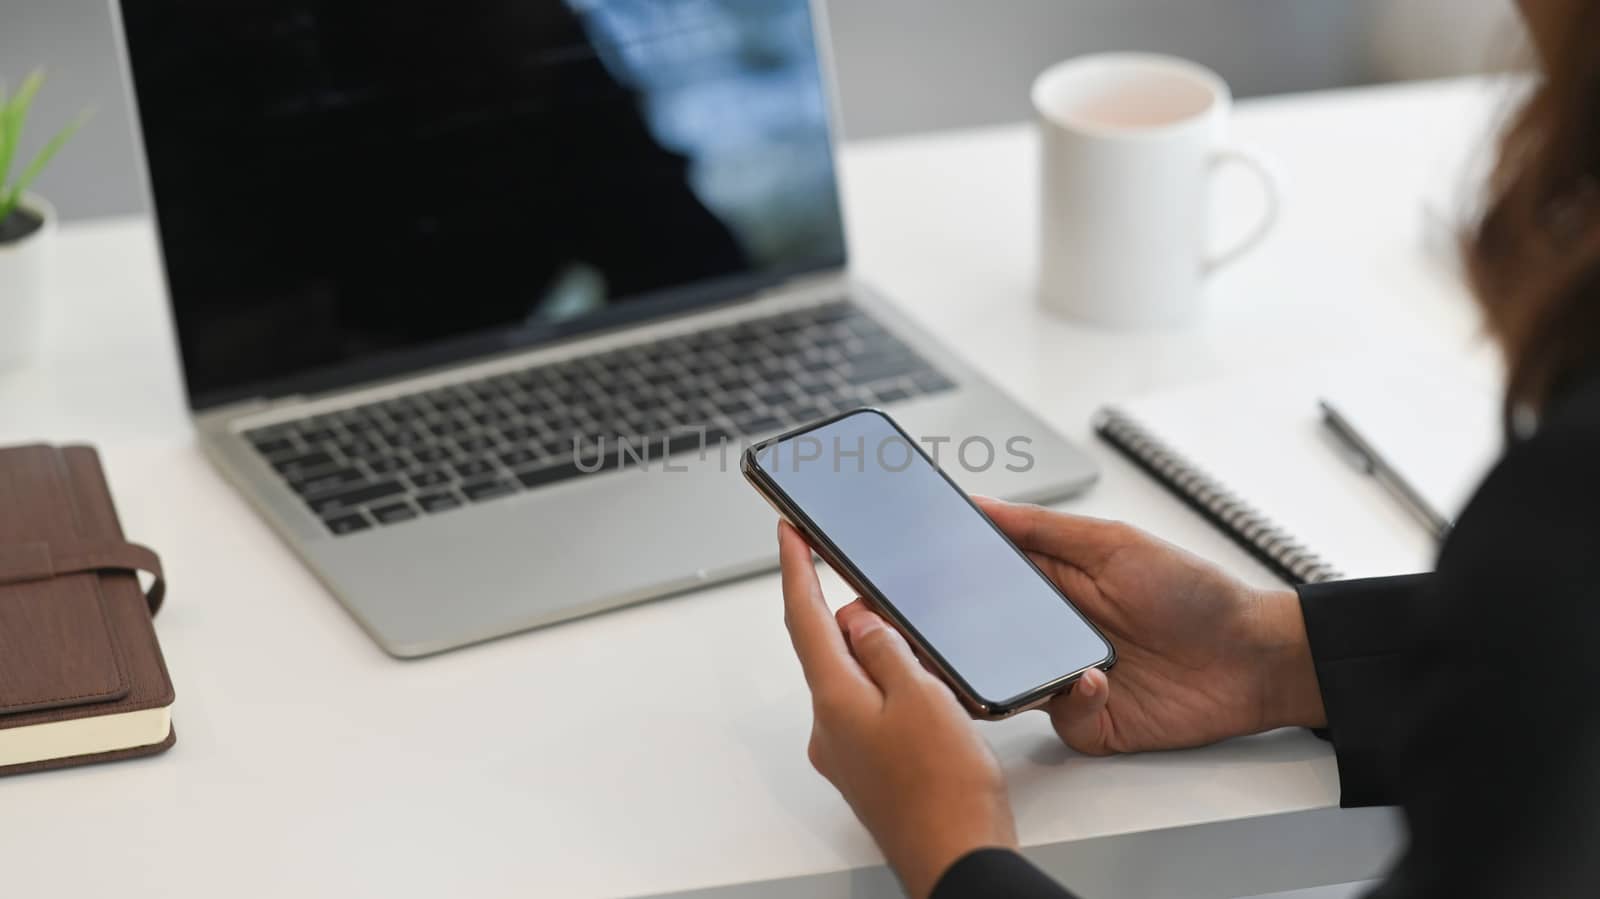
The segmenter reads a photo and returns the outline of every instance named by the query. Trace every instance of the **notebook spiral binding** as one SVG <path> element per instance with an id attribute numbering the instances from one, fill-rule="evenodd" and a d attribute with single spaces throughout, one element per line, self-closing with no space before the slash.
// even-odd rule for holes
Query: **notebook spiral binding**
<path id="1" fill-rule="evenodd" d="M 1313 583 L 1339 579 L 1342 574 L 1220 483 L 1173 450 L 1125 413 L 1114 408 L 1104 408 L 1095 416 L 1094 429 L 1100 437 L 1167 488 L 1279 576 L 1294 585 Z"/>

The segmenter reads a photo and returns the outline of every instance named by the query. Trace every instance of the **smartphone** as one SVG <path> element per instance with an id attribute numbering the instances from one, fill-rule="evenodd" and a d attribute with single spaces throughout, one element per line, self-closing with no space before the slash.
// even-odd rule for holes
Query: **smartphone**
<path id="1" fill-rule="evenodd" d="M 923 660 L 945 680 L 975 717 L 997 720 L 1043 704 L 1093 668 L 1109 669 L 1115 662 L 1115 647 L 1027 557 L 1000 531 L 907 433 L 885 413 L 871 408 L 847 412 L 752 445 L 741 455 L 741 470 L 754 487 L 875 610 L 902 633 Z"/>

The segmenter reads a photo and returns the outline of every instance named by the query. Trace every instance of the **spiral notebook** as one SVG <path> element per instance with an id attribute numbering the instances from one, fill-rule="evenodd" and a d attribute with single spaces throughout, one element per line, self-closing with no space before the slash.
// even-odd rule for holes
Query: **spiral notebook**
<path id="1" fill-rule="evenodd" d="M 1294 585 L 1342 578 L 1400 574 L 1431 570 L 1438 548 L 1433 539 L 1376 481 L 1350 465 L 1322 425 L 1317 400 L 1331 400 L 1434 505 L 1452 516 L 1463 508 L 1500 449 L 1496 392 L 1490 374 L 1460 362 L 1377 366 L 1360 360 L 1335 365 L 1205 384 L 1132 400 L 1101 409 L 1094 423 L 1098 435 L 1283 580 Z"/>

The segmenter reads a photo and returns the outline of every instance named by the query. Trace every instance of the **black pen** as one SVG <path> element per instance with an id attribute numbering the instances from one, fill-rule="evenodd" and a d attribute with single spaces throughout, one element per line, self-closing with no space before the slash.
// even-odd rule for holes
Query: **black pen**
<path id="1" fill-rule="evenodd" d="M 1360 471 L 1371 476 L 1415 518 L 1438 542 L 1443 542 L 1452 528 L 1452 522 L 1432 506 L 1415 487 L 1410 484 L 1327 400 L 1318 400 L 1323 423 L 1345 449 L 1350 460 Z"/>

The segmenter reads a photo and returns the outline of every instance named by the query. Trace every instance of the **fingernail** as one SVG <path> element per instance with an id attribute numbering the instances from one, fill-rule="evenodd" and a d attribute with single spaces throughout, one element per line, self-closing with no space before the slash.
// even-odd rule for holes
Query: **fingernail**
<path id="1" fill-rule="evenodd" d="M 1085 696 L 1092 696 L 1096 694 L 1098 690 L 1098 685 L 1096 680 L 1087 674 L 1079 680 L 1079 686 Z"/>

